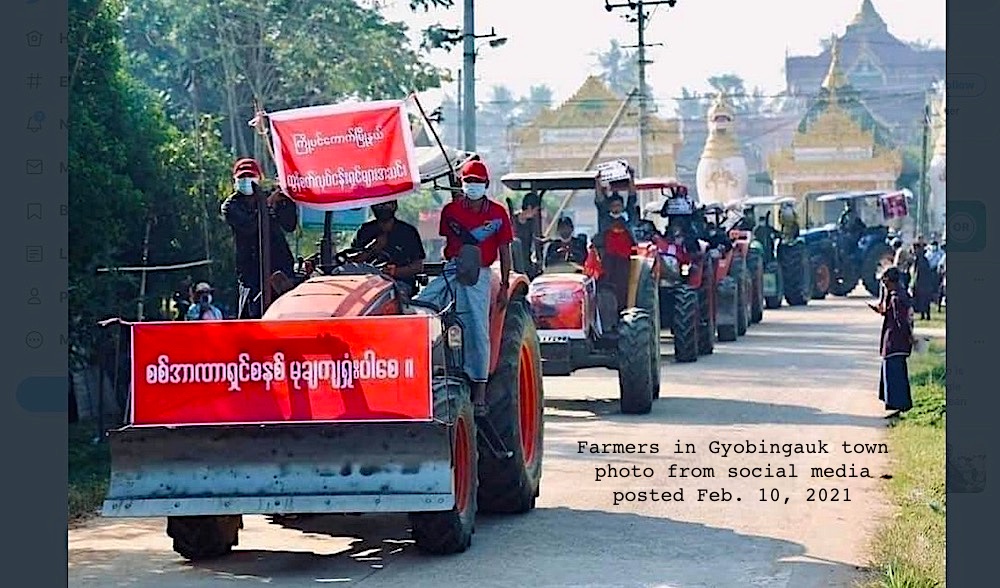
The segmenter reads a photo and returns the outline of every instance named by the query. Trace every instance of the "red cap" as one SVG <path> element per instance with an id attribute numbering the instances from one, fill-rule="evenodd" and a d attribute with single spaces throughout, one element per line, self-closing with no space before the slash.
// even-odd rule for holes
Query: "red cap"
<path id="1" fill-rule="evenodd" d="M 234 164 L 233 173 L 234 177 L 239 178 L 239 177 L 250 176 L 260 177 L 262 174 L 258 163 L 253 158 L 241 158 Z"/>
<path id="2" fill-rule="evenodd" d="M 463 165 L 459 173 L 459 179 L 478 179 L 484 182 L 489 182 L 489 173 L 487 167 L 482 161 L 476 160 L 472 160 Z"/>

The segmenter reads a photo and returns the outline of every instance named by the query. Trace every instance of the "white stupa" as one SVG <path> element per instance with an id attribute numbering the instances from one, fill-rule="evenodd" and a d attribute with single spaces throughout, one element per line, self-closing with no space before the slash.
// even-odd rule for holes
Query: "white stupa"
<path id="1" fill-rule="evenodd" d="M 943 83 L 938 90 L 940 97 L 936 110 L 936 116 L 932 116 L 932 121 L 936 122 L 932 128 L 936 131 L 937 135 L 928 172 L 928 181 L 930 192 L 928 199 L 927 214 L 928 225 L 931 231 L 940 235 L 944 232 L 946 225 L 945 217 L 946 205 L 946 176 L 945 172 L 946 166 L 946 92 Z"/>
<path id="2" fill-rule="evenodd" d="M 730 201 L 745 199 L 748 181 L 747 165 L 733 132 L 734 112 L 725 95 L 719 94 L 709 109 L 707 119 L 709 134 L 697 168 L 696 179 L 698 198 L 701 204 L 718 203 L 724 205 Z"/>

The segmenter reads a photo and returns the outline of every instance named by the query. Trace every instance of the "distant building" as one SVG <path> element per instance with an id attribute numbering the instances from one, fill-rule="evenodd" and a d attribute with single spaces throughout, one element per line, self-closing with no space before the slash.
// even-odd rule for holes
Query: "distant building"
<path id="1" fill-rule="evenodd" d="M 944 79 L 946 70 L 945 49 L 920 49 L 893 36 L 870 0 L 863 0 L 860 9 L 839 40 L 841 64 L 848 81 L 865 99 L 872 112 L 887 123 L 898 143 L 919 143 L 922 130 L 919 123 L 922 119 L 927 93 L 934 83 Z M 786 90 L 791 96 L 811 95 L 822 82 L 829 68 L 832 50 L 828 47 L 818 55 L 785 57 Z"/>
<path id="2" fill-rule="evenodd" d="M 768 165 L 775 194 L 797 197 L 800 208 L 809 200 L 808 220 L 812 225 L 835 221 L 843 206 L 833 202 L 821 208 L 809 198 L 816 193 L 842 191 L 893 190 L 902 170 L 902 154 L 894 146 L 886 126 L 873 115 L 840 68 L 840 42 L 834 38 L 832 45 L 832 57 L 827 74 L 791 142 L 791 146 L 770 155 Z M 868 222 L 875 222 L 880 213 L 873 200 L 863 214 Z"/>
<path id="3" fill-rule="evenodd" d="M 587 78 L 574 95 L 557 108 L 543 111 L 527 126 L 513 132 L 513 170 L 519 172 L 583 170 L 624 100 L 595 76 Z M 670 121 L 651 115 L 649 121 L 648 176 L 676 176 L 676 157 L 683 140 L 681 125 L 678 121 Z M 637 168 L 639 159 L 638 136 L 638 104 L 629 106 L 616 130 L 610 137 L 596 163 L 619 158 L 627 159 Z M 565 209 L 580 231 L 590 232 L 596 231 L 596 212 L 593 205 L 593 193 L 581 194 Z M 564 198 L 564 194 L 553 194 L 551 198 Z"/>

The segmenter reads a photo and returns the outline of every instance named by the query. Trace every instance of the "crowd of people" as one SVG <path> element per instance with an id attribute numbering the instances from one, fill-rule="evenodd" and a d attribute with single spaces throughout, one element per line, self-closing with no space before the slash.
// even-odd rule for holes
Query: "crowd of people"
<path id="1" fill-rule="evenodd" d="M 919 320 L 931 320 L 931 309 L 936 304 L 939 314 L 945 305 L 946 285 L 946 260 L 945 243 L 940 243 L 935 239 L 928 244 L 923 237 L 918 237 L 909 247 L 905 247 L 901 239 L 897 237 L 892 242 L 894 253 L 894 266 L 900 271 L 902 287 L 907 290 L 912 299 L 914 311 L 919 314 Z"/>

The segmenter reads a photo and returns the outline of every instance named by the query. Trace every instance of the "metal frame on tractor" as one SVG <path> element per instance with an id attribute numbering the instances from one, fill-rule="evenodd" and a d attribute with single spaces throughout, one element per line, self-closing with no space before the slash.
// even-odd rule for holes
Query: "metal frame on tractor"
<path id="1" fill-rule="evenodd" d="M 464 325 L 452 304 L 444 308 L 407 299 L 380 263 L 361 263 L 358 250 L 332 252 L 329 212 L 321 255 L 325 275 L 311 277 L 281 294 L 267 307 L 260 321 L 325 320 L 334 334 L 341 316 L 365 321 L 388 315 L 419 315 L 430 320 L 433 417 L 429 422 L 350 422 L 147 427 L 128 425 L 110 432 L 111 479 L 102 514 L 109 517 L 167 517 L 167 531 L 177 552 L 191 561 L 225 555 L 237 544 L 244 515 L 409 513 L 416 545 L 422 551 L 438 554 L 462 552 L 471 544 L 477 512 L 522 513 L 533 509 L 540 490 L 543 447 L 543 386 L 538 338 L 527 304 L 528 280 L 522 275 L 512 274 L 506 308 L 494 303 L 490 312 L 491 356 L 487 396 L 488 416 L 474 416 L 469 382 L 461 367 Z M 441 147 L 437 157 L 431 148 L 416 148 L 424 184 L 448 178 L 447 190 L 457 189 L 454 168 L 475 155 Z M 496 271 L 492 284 L 494 301 L 501 285 Z M 428 264 L 428 274 L 442 271 L 442 264 Z"/>
<path id="2" fill-rule="evenodd" d="M 653 401 L 659 397 L 661 365 L 658 292 L 656 286 L 659 275 L 659 261 L 652 244 L 640 242 L 631 259 L 628 296 L 624 309 L 620 314 L 614 289 L 600 279 L 586 274 L 583 267 L 563 264 L 557 267 L 544 267 L 541 274 L 532 281 L 527 297 L 539 334 L 545 375 L 569 375 L 578 369 L 589 367 L 604 367 L 618 371 L 621 411 L 628 414 L 645 414 L 651 410 Z M 555 171 L 534 173 L 508 173 L 500 181 L 509 189 L 517 192 L 534 191 L 542 198 L 548 192 L 594 190 L 599 177 L 599 171 Z"/>
<path id="3" fill-rule="evenodd" d="M 861 282 L 870 295 L 878 296 L 880 291 L 879 278 L 881 271 L 893 263 L 893 251 L 890 245 L 892 231 L 886 224 L 866 225 L 855 242 L 835 222 L 811 229 L 810 202 L 822 203 L 880 199 L 895 194 L 903 194 L 908 202 L 913 196 L 908 189 L 896 190 L 855 191 L 828 193 L 807 197 L 805 201 L 807 231 L 805 237 L 807 244 L 812 243 L 814 268 L 826 264 L 831 277 L 829 292 L 836 296 L 846 296 Z M 821 249 L 815 243 L 821 243 L 825 246 Z M 814 297 L 818 296 L 819 292 L 814 292 Z"/>

